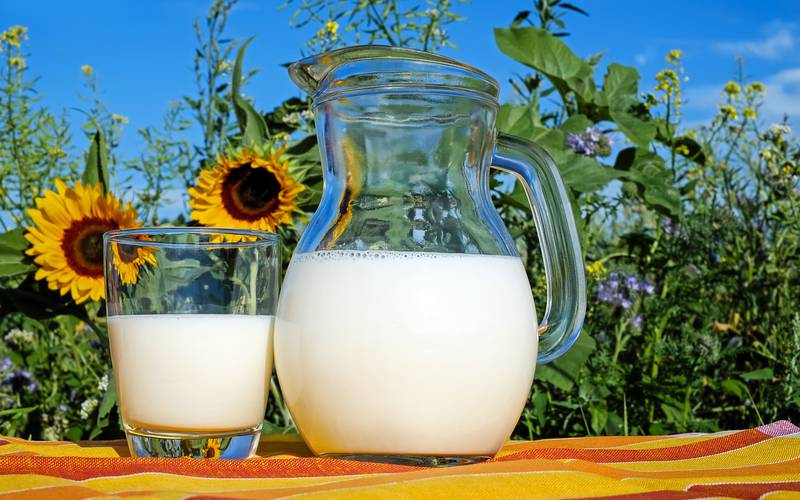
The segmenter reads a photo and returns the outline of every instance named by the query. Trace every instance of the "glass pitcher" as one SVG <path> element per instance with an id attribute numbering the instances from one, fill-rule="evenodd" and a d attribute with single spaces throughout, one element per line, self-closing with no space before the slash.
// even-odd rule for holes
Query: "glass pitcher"
<path id="1" fill-rule="evenodd" d="M 492 457 L 511 434 L 528 399 L 536 362 L 547 362 L 564 353 L 578 336 L 585 313 L 585 285 L 581 253 L 570 204 L 557 168 L 542 148 L 521 139 L 497 133 L 498 83 L 486 74 L 454 60 L 426 52 L 391 47 L 365 46 L 338 50 L 299 61 L 288 69 L 294 82 L 311 95 L 324 173 L 324 188 L 321 203 L 300 240 L 285 278 L 277 312 L 275 346 L 276 368 L 287 406 L 304 440 L 315 454 L 402 463 L 440 465 L 467 463 Z M 526 187 L 541 244 L 547 285 L 547 306 L 538 328 L 530 284 L 515 245 L 492 204 L 489 186 L 489 167 L 513 173 Z"/>

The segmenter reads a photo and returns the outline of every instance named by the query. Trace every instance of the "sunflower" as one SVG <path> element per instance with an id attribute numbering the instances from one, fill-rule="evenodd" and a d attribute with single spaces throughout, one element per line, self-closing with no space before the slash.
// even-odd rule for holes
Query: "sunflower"
<path id="1" fill-rule="evenodd" d="M 137 281 L 139 268 L 146 263 L 155 266 L 157 262 L 154 252 L 157 250 L 153 247 L 135 247 L 131 245 L 120 245 L 113 241 L 111 245 L 115 265 L 121 281 L 123 284 L 134 285 Z M 135 239 L 146 241 L 150 239 L 145 236 L 139 236 Z"/>
<path id="2" fill-rule="evenodd" d="M 116 229 L 140 227 L 141 223 L 136 220 L 137 214 L 128 202 L 125 206 L 110 193 L 103 196 L 100 183 L 94 186 L 77 183 L 71 189 L 62 180 L 56 180 L 56 191 L 46 190 L 43 197 L 35 199 L 36 208 L 27 211 L 35 225 L 26 228 L 25 238 L 33 245 L 25 253 L 34 257 L 34 261 L 39 267 L 35 275 L 36 280 L 46 280 L 50 289 L 60 291 L 61 295 L 71 294 L 72 299 L 79 304 L 89 299 L 97 301 L 104 297 L 103 257 L 103 232 Z M 121 255 L 115 250 L 122 281 L 135 282 L 137 270 L 144 262 L 154 262 L 153 256 L 145 257 L 141 255 L 131 256 Z"/>
<path id="3" fill-rule="evenodd" d="M 215 166 L 201 171 L 195 187 L 189 189 L 191 213 L 192 218 L 205 226 L 274 231 L 278 226 L 292 223 L 292 213 L 298 210 L 297 195 L 306 187 L 296 181 L 289 172 L 289 162 L 282 159 L 282 150 L 263 153 L 258 149 L 243 148 L 228 156 L 220 155 Z"/>

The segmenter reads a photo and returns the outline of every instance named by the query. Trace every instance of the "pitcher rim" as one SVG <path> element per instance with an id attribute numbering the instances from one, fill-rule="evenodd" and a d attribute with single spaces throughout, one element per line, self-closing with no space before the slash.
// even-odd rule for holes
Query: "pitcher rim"
<path id="1" fill-rule="evenodd" d="M 349 63 L 385 59 L 401 60 L 434 64 L 446 68 L 452 68 L 468 73 L 470 77 L 479 80 L 492 90 L 491 92 L 462 86 L 445 84 L 437 86 L 476 93 L 485 94 L 495 100 L 498 99 L 500 87 L 498 81 L 483 71 L 453 58 L 435 53 L 416 49 L 384 45 L 354 45 L 303 58 L 289 65 L 289 75 L 293 82 L 310 95 L 316 97 L 323 91 L 325 80 L 334 70 Z M 386 84 L 387 89 L 398 85 Z M 422 88 L 428 85 L 420 84 Z M 376 85 L 371 88 L 380 86 Z"/>

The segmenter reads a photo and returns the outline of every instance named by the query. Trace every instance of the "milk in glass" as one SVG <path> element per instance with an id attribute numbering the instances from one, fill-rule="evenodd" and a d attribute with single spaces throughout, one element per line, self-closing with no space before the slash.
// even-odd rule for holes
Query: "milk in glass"
<path id="1" fill-rule="evenodd" d="M 533 378 L 537 350 L 536 317 L 529 284 L 520 257 L 480 255 L 375 251 L 323 251 L 295 255 L 286 274 L 276 317 L 275 351 L 277 371 L 287 405 L 307 444 L 317 453 L 448 455 L 492 455 L 510 435 L 525 404 Z"/>
<path id="2" fill-rule="evenodd" d="M 262 424 L 272 368 L 272 337 L 274 317 L 261 315 L 165 314 L 151 315 L 111 316 L 108 320 L 113 366 L 115 371 L 122 415 L 127 425 L 152 430 L 176 432 L 218 432 L 252 428 Z"/>

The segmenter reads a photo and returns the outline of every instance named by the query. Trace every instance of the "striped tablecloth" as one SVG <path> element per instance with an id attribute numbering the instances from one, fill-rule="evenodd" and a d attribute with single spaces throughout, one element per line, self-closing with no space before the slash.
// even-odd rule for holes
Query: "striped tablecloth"
<path id="1" fill-rule="evenodd" d="M 567 498 L 584 497 L 607 498 L 771 498 L 800 497 L 800 429 L 784 420 L 754 429 L 707 434 L 665 436 L 597 437 L 508 442 L 493 460 L 475 465 L 435 469 L 314 458 L 296 436 L 265 436 L 259 448 L 259 458 L 243 461 L 130 458 L 123 442 L 36 442 L 0 437 L 0 496 L 15 498 L 94 498 L 99 497 L 172 498 L 273 498 L 293 496 L 336 498 L 368 497 L 373 498 Z"/>

